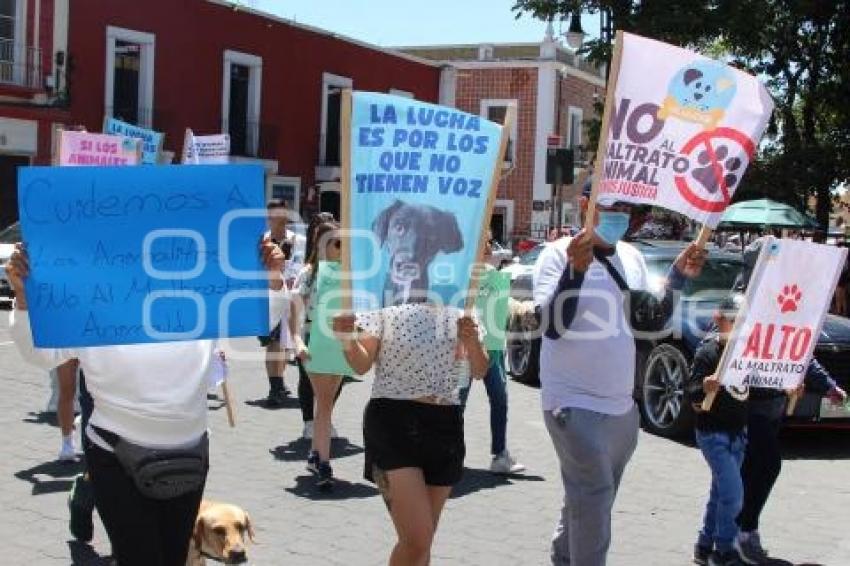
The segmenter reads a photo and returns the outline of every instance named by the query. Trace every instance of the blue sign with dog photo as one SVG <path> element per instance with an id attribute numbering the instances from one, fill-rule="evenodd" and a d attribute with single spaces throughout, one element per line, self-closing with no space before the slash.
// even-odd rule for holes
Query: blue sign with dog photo
<path id="1" fill-rule="evenodd" d="M 500 159 L 501 125 L 455 109 L 390 95 L 366 92 L 353 92 L 350 143 L 349 210 L 343 212 L 343 222 L 348 221 L 350 249 L 351 284 L 354 310 L 365 310 L 425 300 L 445 305 L 462 306 L 469 287 L 471 267 L 475 260 L 483 227 L 489 224 L 490 192 Z"/>

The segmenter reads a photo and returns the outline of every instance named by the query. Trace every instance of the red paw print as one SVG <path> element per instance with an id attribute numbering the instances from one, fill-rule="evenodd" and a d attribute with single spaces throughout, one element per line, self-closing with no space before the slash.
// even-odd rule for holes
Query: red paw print
<path id="1" fill-rule="evenodd" d="M 789 286 L 784 286 L 782 293 L 778 296 L 777 301 L 780 306 L 781 313 L 794 312 L 796 311 L 802 298 L 802 293 L 799 289 L 796 284 Z"/>

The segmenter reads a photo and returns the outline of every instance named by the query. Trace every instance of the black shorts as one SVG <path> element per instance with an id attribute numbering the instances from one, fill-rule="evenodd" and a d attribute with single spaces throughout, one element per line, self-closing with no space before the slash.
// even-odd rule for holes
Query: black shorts
<path id="1" fill-rule="evenodd" d="M 271 331 L 269 336 L 263 336 L 257 337 L 262 347 L 268 347 L 271 342 L 279 342 L 281 337 L 281 323 L 278 323 Z"/>
<path id="2" fill-rule="evenodd" d="M 433 405 L 415 401 L 384 399 L 370 399 L 365 410 L 364 420 L 365 465 L 364 478 L 375 483 L 373 475 L 374 468 L 387 471 L 403 468 L 418 468 L 422 470 L 426 484 L 432 486 L 452 486 L 461 480 L 465 451 L 462 410 L 459 405 Z"/>

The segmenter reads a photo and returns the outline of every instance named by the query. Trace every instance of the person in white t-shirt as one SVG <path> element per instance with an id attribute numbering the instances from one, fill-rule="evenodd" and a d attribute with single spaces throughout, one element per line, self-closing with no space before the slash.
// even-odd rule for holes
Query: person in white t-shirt
<path id="1" fill-rule="evenodd" d="M 564 506 L 552 540 L 551 559 L 553 564 L 601 566 L 605 563 L 611 535 L 611 511 L 623 472 L 636 447 L 640 416 L 633 399 L 636 351 L 630 313 L 625 311 L 625 297 L 633 292 L 647 289 L 647 269 L 640 251 L 621 240 L 633 226 L 631 206 L 605 199 L 599 201 L 593 230 L 584 229 L 572 238 L 562 238 L 546 246 L 535 265 L 533 276 L 535 306 L 539 309 L 543 336 L 540 355 L 540 375 L 544 420 L 559 459 L 565 491 Z M 700 274 L 705 255 L 692 244 L 676 259 L 668 277 L 665 297 L 656 303 L 662 323 L 668 318 L 674 304 L 673 291 L 681 288 L 687 278 Z M 588 183 L 581 205 L 584 213 L 587 209 Z"/>
<path id="2" fill-rule="evenodd" d="M 31 334 L 24 280 L 29 276 L 29 263 L 25 247 L 19 242 L 6 267 L 9 280 L 16 293 L 16 304 L 10 316 L 10 330 L 17 349 L 26 361 L 47 369 L 74 358 L 78 359 L 94 403 L 94 410 L 86 431 L 89 440 L 84 445 L 96 508 L 110 539 L 113 556 L 121 566 L 184 564 L 203 491 L 208 468 L 207 403 L 208 374 L 218 358 L 213 340 L 203 340 L 65 349 L 35 348 Z M 280 309 L 283 257 L 279 247 L 267 237 L 260 244 L 260 251 L 269 275 L 271 310 Z M 169 462 L 181 462 L 181 467 L 162 474 Z"/>

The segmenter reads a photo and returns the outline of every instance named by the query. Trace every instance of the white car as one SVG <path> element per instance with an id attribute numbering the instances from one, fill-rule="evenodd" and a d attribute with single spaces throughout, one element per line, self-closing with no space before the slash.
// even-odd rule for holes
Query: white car
<path id="1" fill-rule="evenodd" d="M 513 253 L 510 248 L 506 248 L 496 240 L 491 240 L 491 254 L 488 263 L 498 269 L 510 264 L 514 258 Z"/>
<path id="2" fill-rule="evenodd" d="M 11 303 L 14 297 L 14 294 L 6 276 L 5 266 L 14 250 L 14 244 L 21 241 L 20 225 L 17 222 L 0 231 L 0 304 Z"/>

